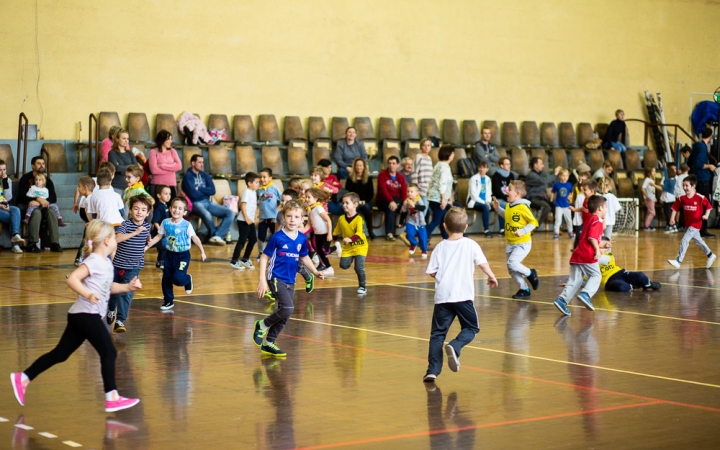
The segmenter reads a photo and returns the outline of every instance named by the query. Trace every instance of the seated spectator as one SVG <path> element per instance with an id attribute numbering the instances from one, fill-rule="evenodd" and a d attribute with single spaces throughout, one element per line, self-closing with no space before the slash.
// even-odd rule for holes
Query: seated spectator
<path id="1" fill-rule="evenodd" d="M 318 161 L 318 165 L 323 171 L 325 176 L 323 180 L 323 184 L 322 188 L 330 194 L 330 198 L 328 201 L 328 213 L 336 215 L 343 215 L 344 213 L 342 206 L 342 197 L 347 191 L 344 190 L 341 183 L 336 176 L 332 174 L 332 162 L 328 159 L 322 159 Z"/>
<path id="2" fill-rule="evenodd" d="M 209 232 L 209 243 L 221 246 L 225 245 L 225 237 L 228 233 L 234 217 L 234 212 L 224 205 L 215 204 L 210 202 L 210 197 L 216 193 L 215 186 L 210 175 L 204 172 L 204 158 L 200 155 L 196 154 L 191 157 L 191 166 L 184 175 L 182 182 L 182 190 L 192 203 L 192 212 L 200 217 Z M 221 219 L 220 226 L 216 228 L 213 217 L 217 217 Z"/>
<path id="3" fill-rule="evenodd" d="M 357 194 L 360 200 L 357 210 L 362 215 L 369 232 L 369 239 L 375 239 L 375 235 L 373 230 L 372 209 L 372 201 L 374 197 L 374 187 L 372 181 L 369 177 L 369 172 L 367 162 L 361 158 L 356 158 L 353 163 L 353 170 L 349 175 L 346 181 L 345 189 L 349 192 L 353 192 Z"/>
<path id="4" fill-rule="evenodd" d="M 426 228 L 429 240 L 435 228 L 439 226 L 443 239 L 447 239 L 448 235 L 443 223 L 445 214 L 453 205 L 452 199 L 453 189 L 453 177 L 449 163 L 454 159 L 454 147 L 446 145 L 439 149 L 438 156 L 439 161 L 435 166 L 432 173 L 427 196 L 429 206 L 432 211 L 432 219 Z"/>
<path id="5" fill-rule="evenodd" d="M 531 202 L 531 209 L 541 210 L 538 217 L 538 223 L 542 226 L 552 209 L 547 189 L 551 187 L 557 179 L 557 175 L 562 169 L 561 165 L 555 168 L 555 174 L 543 173 L 544 163 L 541 157 L 533 157 L 530 162 L 531 170 L 527 175 L 525 179 L 527 190 L 526 198 Z"/>
<path id="6" fill-rule="evenodd" d="M 45 174 L 45 161 L 41 156 L 32 157 L 31 164 L 32 170 L 21 177 L 19 181 L 18 194 L 18 206 L 23 214 L 31 206 L 40 207 L 33 211 L 29 221 L 27 233 L 27 244 L 26 251 L 33 253 L 38 253 L 42 250 L 36 246 L 42 229 L 47 231 L 51 251 L 56 252 L 63 252 L 59 242 L 58 219 L 56 212 L 49 208 L 50 204 L 57 203 L 57 198 L 55 188 L 51 179 L 47 178 L 46 183 L 46 187 L 48 191 L 48 198 L 42 198 L 38 197 L 33 199 L 28 198 L 27 194 L 34 182 L 36 176 Z"/>
<path id="7" fill-rule="evenodd" d="M 625 156 L 626 148 L 625 143 L 627 136 L 627 131 L 626 124 L 624 120 L 624 111 L 618 109 L 615 113 L 616 119 L 610 123 L 603 139 L 602 147 L 605 149 L 613 148 L 619 151 L 624 163 L 625 161 Z"/>
<path id="8" fill-rule="evenodd" d="M 356 131 L 354 127 L 348 127 L 346 130 L 346 138 L 342 140 L 338 141 L 335 155 L 335 159 L 338 169 L 338 177 L 341 179 L 346 179 L 352 170 L 352 162 L 357 158 L 361 158 L 366 161 L 369 159 L 364 145 L 361 141 L 356 140 Z"/>
<path id="9" fill-rule="evenodd" d="M 599 169 L 593 174 L 592 179 L 596 181 L 605 177 L 610 178 L 614 180 L 615 177 L 613 165 L 608 159 L 603 162 L 602 168 Z"/>
<path id="10" fill-rule="evenodd" d="M 492 195 L 499 202 L 500 207 L 504 209 L 507 204 L 507 189 L 510 182 L 517 179 L 517 175 L 511 171 L 511 163 L 508 157 L 503 157 L 498 162 L 498 166 L 495 172 L 491 177 Z M 500 229 L 499 234 L 504 235 L 505 222 L 503 215 L 498 215 Z"/>
<path id="11" fill-rule="evenodd" d="M 149 153 L 148 164 L 152 177 L 150 181 L 150 194 L 153 199 L 156 195 L 156 185 L 166 185 L 171 190 L 171 199 L 177 196 L 177 187 L 176 172 L 182 171 L 182 164 L 175 149 L 171 146 L 173 138 L 171 133 L 165 130 L 160 130 L 157 134 L 155 141 L 156 145 Z"/>
<path id="12" fill-rule="evenodd" d="M 413 183 L 412 178 L 414 166 L 413 160 L 408 157 L 402 158 L 401 165 L 402 165 L 401 174 L 405 177 L 406 183 L 408 186 Z"/>
<path id="13" fill-rule="evenodd" d="M 387 161 L 385 170 L 380 171 L 378 175 L 378 190 L 375 202 L 377 208 L 385 213 L 384 221 L 385 223 L 385 233 L 387 241 L 395 241 L 395 218 L 400 208 L 407 198 L 407 186 L 404 177 L 398 172 L 400 160 L 395 156 L 390 156 Z"/>
<path id="14" fill-rule="evenodd" d="M 20 246 L 25 245 L 25 240 L 21 238 L 20 231 L 21 213 L 19 208 L 10 204 L 12 197 L 12 181 L 7 175 L 7 167 L 5 161 L 0 160 L 0 223 L 4 223 L 10 225 L 10 232 L 12 248 L 12 253 L 23 253 Z"/>
<path id="15" fill-rule="evenodd" d="M 128 166 L 136 164 L 136 160 L 134 154 L 128 149 L 129 135 L 126 130 L 119 128 L 113 137 L 113 143 L 111 151 L 109 152 L 108 159 L 115 167 L 116 172 L 112 181 L 112 187 L 121 197 L 124 191 L 127 186 L 124 177 Z"/>
<path id="16" fill-rule="evenodd" d="M 31 199 L 38 199 L 36 198 L 48 199 L 49 195 L 49 191 L 46 187 L 47 177 L 43 174 L 37 174 L 34 178 L 34 183 L 30 186 L 26 196 Z M 58 226 L 63 227 L 67 225 L 63 221 L 59 207 L 54 203 L 50 203 L 47 207 L 55 212 L 58 220 Z M 29 223 L 30 218 L 35 209 L 41 208 L 41 206 L 29 205 L 25 214 L 25 223 Z"/>
<path id="17" fill-rule="evenodd" d="M 496 147 L 489 142 L 492 136 L 490 128 L 484 127 L 481 131 L 481 140 L 476 143 L 472 156 L 472 158 L 479 167 L 480 162 L 485 162 L 488 166 L 488 176 L 492 177 L 497 169 L 500 157 Z"/>
<path id="18" fill-rule="evenodd" d="M 118 130 L 122 129 L 122 127 L 115 125 L 110 128 L 108 133 L 108 137 L 103 140 L 101 144 L 101 155 L 100 159 L 97 163 L 99 168 L 100 163 L 108 161 L 109 152 L 110 152 L 113 146 L 113 138 L 115 134 Z M 125 148 L 129 151 L 129 145 Z"/>
<path id="19" fill-rule="evenodd" d="M 489 228 L 489 216 L 492 200 L 491 195 L 492 191 L 491 180 L 487 175 L 488 169 L 488 164 L 482 161 L 478 165 L 478 173 L 473 175 L 469 181 L 468 196 L 466 200 L 467 207 L 481 213 L 484 230 L 484 234 L 486 238 L 493 238 Z"/>

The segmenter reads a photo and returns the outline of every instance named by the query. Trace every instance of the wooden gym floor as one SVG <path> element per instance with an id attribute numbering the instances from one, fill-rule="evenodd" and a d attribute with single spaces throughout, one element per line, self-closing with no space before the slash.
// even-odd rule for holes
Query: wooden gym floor
<path id="1" fill-rule="evenodd" d="M 190 269 L 196 283 L 193 295 L 179 295 L 172 315 L 160 313 L 160 272 L 154 269 L 154 253 L 147 256 L 149 267 L 140 275 L 145 288 L 136 295 L 125 334 L 113 335 L 118 350 L 117 380 L 121 395 L 141 397 L 138 407 L 113 414 L 105 414 L 98 358 L 87 342 L 66 362 L 41 375 L 28 388 L 25 408 L 16 404 L 7 374 L 24 368 L 55 345 L 64 328 L 66 312 L 75 297 L 64 284 L 76 252 L 15 255 L 9 252 L 0 253 L 0 376 L 0 448 L 60 449 L 75 445 L 96 449 L 225 448 L 399 448 L 406 449 L 535 448 L 718 448 L 720 409 L 720 305 L 715 277 L 720 277 L 720 268 L 704 269 L 705 256 L 692 244 L 682 270 L 674 271 L 665 260 L 675 256 L 682 234 L 641 233 L 639 238 L 617 237 L 614 253 L 619 264 L 631 270 L 641 270 L 664 285 L 659 292 L 598 293 L 594 314 L 573 304 L 571 317 L 564 320 L 551 304 L 568 269 L 571 241 L 565 236 L 554 242 L 551 233 L 535 233 L 533 250 L 525 263 L 539 271 L 542 283 L 529 302 L 510 299 L 517 289 L 504 268 L 504 239 L 477 237 L 500 281 L 500 287 L 489 291 L 477 270 L 477 304 L 482 330 L 461 355 L 461 369 L 457 374 L 445 369 L 434 385 L 423 384 L 434 287 L 418 254 L 410 258 L 401 242 L 372 241 L 367 267 L 369 284 L 367 297 L 357 296 L 355 272 L 336 269 L 337 276 L 319 282 L 312 295 L 298 290 L 294 315 L 277 344 L 289 353 L 286 360 L 263 359 L 249 337 L 253 321 L 264 316 L 269 306 L 254 295 L 258 271 L 236 271 L 228 265 L 232 247 L 208 247 L 209 260 L 200 264 L 196 250 Z M 718 240 L 707 241 L 717 251 Z"/>

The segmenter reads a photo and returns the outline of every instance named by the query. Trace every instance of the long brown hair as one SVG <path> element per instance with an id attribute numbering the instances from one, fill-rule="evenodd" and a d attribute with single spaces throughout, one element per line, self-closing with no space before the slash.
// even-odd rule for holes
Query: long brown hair
<path id="1" fill-rule="evenodd" d="M 118 129 L 113 136 L 112 140 L 113 142 L 112 146 L 112 150 L 120 153 L 121 151 L 119 145 L 119 139 L 121 134 L 130 134 L 126 130 L 120 127 Z M 127 149 L 123 148 L 122 150 L 124 151 Z"/>
<path id="2" fill-rule="evenodd" d="M 356 177 L 355 165 L 360 160 L 363 164 L 363 171 L 360 182 L 365 185 L 368 181 L 369 176 L 368 165 L 364 159 L 360 158 L 356 158 L 353 162 L 351 166 L 353 170 L 349 175 L 350 179 L 357 184 L 360 181 Z"/>

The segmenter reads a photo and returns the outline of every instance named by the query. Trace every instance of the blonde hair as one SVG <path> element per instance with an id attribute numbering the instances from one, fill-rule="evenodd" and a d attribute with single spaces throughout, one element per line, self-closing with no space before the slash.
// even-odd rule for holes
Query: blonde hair
<path id="1" fill-rule="evenodd" d="M 520 195 L 520 196 L 524 198 L 527 193 L 526 183 L 520 180 L 514 180 L 509 183 L 509 184 L 513 185 L 515 189 Z"/>
<path id="2" fill-rule="evenodd" d="M 142 178 L 144 174 L 144 171 L 142 167 L 136 164 L 133 164 L 126 167 L 126 174 L 129 173 L 138 178 Z"/>
<path id="3" fill-rule="evenodd" d="M 310 169 L 309 175 L 318 174 L 322 182 L 324 180 L 326 176 L 324 171 L 322 167 L 320 166 L 315 166 Z"/>
<path id="4" fill-rule="evenodd" d="M 602 194 L 606 194 L 606 193 L 610 192 L 614 193 L 614 187 L 615 189 L 614 181 L 609 177 L 602 177 L 600 181 L 600 189 Z"/>
<path id="5" fill-rule="evenodd" d="M 33 180 L 40 179 L 42 179 L 45 183 L 47 180 L 46 176 L 42 173 L 39 173 L 33 176 Z"/>
<path id="6" fill-rule="evenodd" d="M 88 224 L 85 232 L 86 242 L 82 250 L 83 258 L 87 258 L 94 250 L 96 244 L 114 235 L 114 227 L 108 225 L 104 222 L 97 219 L 93 219 Z"/>
<path id="7" fill-rule="evenodd" d="M 463 208 L 456 207 L 452 207 L 447 213 L 444 218 L 444 222 L 446 230 L 450 233 L 460 233 L 464 232 L 467 226 L 467 222 L 468 218 L 467 214 Z"/>
<path id="8" fill-rule="evenodd" d="M 349 174 L 349 178 L 354 182 L 360 182 L 363 184 L 367 184 L 369 176 L 368 169 L 368 164 L 364 159 L 360 158 L 356 158 L 352 164 L 353 171 Z M 359 160 L 363 163 L 363 172 L 360 180 L 357 179 L 355 170 L 355 166 Z"/>

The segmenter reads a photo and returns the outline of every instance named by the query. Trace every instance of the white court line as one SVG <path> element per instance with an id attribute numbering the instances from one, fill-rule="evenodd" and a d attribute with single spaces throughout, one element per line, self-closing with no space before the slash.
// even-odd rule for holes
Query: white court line
<path id="1" fill-rule="evenodd" d="M 68 446 L 73 447 L 82 447 L 82 445 L 73 441 L 67 440 L 69 441 L 63 441 L 62 443 Z"/>
<path id="2" fill-rule="evenodd" d="M 0 417 L 0 422 L 8 422 L 9 420 L 3 417 Z"/>
<path id="3" fill-rule="evenodd" d="M 15 427 L 25 430 L 33 430 L 34 428 L 30 426 L 22 424 L 15 424 Z"/>
<path id="4" fill-rule="evenodd" d="M 37 433 L 42 436 L 50 439 L 57 438 L 57 436 L 51 433 L 47 432 L 39 432 L 41 433 Z"/>

